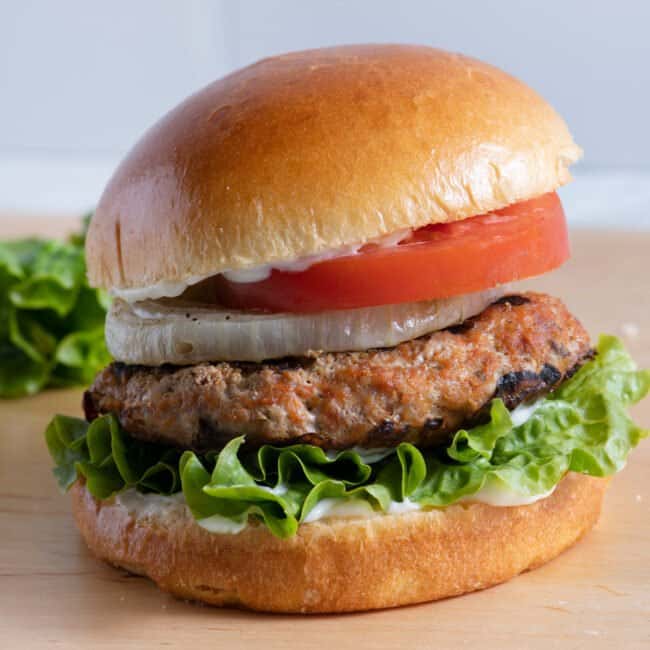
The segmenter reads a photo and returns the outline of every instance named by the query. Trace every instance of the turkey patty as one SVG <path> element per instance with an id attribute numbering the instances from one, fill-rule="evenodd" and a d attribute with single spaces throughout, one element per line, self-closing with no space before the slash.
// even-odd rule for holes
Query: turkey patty
<path id="1" fill-rule="evenodd" d="M 113 412 L 132 437 L 200 451 L 221 448 L 229 439 L 244 434 L 251 445 L 306 442 L 330 449 L 387 447 L 406 441 L 425 447 L 443 443 L 461 426 L 479 421 L 492 397 L 502 397 L 509 409 L 551 391 L 593 354 L 587 333 L 560 300 L 543 294 L 526 293 L 503 298 L 462 324 L 390 348 L 348 353 L 321 353 L 302 358 L 262 363 L 214 362 L 185 367 L 167 365 L 156 368 L 113 363 L 99 373 L 83 400 L 87 419 Z"/>

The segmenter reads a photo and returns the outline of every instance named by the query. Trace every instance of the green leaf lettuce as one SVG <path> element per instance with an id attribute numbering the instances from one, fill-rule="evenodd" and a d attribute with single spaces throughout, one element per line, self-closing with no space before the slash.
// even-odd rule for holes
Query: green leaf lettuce
<path id="1" fill-rule="evenodd" d="M 243 436 L 231 440 L 222 450 L 201 455 L 137 441 L 125 434 L 114 416 L 103 416 L 89 424 L 77 419 L 57 415 L 46 430 L 46 442 L 56 466 L 54 472 L 61 488 L 65 490 L 81 475 L 90 493 L 103 500 L 129 488 L 161 494 L 172 494 L 181 490 L 194 517 L 203 525 L 215 520 L 230 522 L 237 530 L 251 517 L 260 520 L 278 537 L 290 537 L 320 503 L 362 503 L 370 510 L 387 512 L 394 502 L 410 501 L 423 507 L 441 507 L 473 495 L 486 486 L 499 487 L 527 498 L 549 493 L 569 470 L 599 477 L 611 475 L 623 468 L 630 450 L 647 434 L 628 417 L 627 407 L 643 398 L 650 388 L 650 372 L 637 369 L 617 338 L 602 336 L 598 345 L 597 356 L 539 404 L 531 418 L 515 427 L 508 411 L 499 399 L 492 401 L 488 422 L 456 433 L 448 447 L 422 450 L 404 442 L 383 458 L 365 463 L 363 455 L 351 450 L 332 453 L 311 445 L 295 445 L 281 448 L 267 445 L 254 452 L 245 452 Z"/>
<path id="2" fill-rule="evenodd" d="M 0 398 L 11 398 L 35 393 L 47 386 L 64 386 L 90 382 L 98 370 L 111 361 L 104 343 L 104 325 L 107 303 L 105 294 L 89 287 L 86 280 L 83 244 L 84 237 L 81 233 L 67 242 L 32 238 L 13 241 L 0 242 Z"/>

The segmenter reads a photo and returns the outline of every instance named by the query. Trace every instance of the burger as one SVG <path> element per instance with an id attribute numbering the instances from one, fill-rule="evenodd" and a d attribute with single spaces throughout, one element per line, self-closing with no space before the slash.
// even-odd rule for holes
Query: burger
<path id="1" fill-rule="evenodd" d="M 488 587 L 549 561 L 582 537 L 596 523 L 609 477 L 623 468 L 629 452 L 647 433 L 631 421 L 626 409 L 649 391 L 650 373 L 638 370 L 617 339 L 605 335 L 593 346 L 583 326 L 556 297 L 514 289 L 513 282 L 554 270 L 569 256 L 566 221 L 556 189 L 570 179 L 568 168 L 581 154 L 558 114 L 531 89 L 502 71 L 473 59 L 424 46 L 364 45 L 307 51 L 266 59 L 217 81 L 185 100 L 148 131 L 119 166 L 104 192 L 89 228 L 86 246 L 89 282 L 113 295 L 105 336 L 114 362 L 100 372 L 83 397 L 85 420 L 57 415 L 45 431 L 59 486 L 70 492 L 76 524 L 96 557 L 157 582 L 161 588 L 183 599 L 276 612 L 339 612 L 375 609 L 434 600 Z"/>

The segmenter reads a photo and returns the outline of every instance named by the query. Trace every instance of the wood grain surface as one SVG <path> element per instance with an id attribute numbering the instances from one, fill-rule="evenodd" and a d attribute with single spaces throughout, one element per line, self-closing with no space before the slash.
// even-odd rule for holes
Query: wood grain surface
<path id="1" fill-rule="evenodd" d="M 204 607 L 181 602 L 158 591 L 150 582 L 101 564 L 90 557 L 74 527 L 67 497 L 58 493 L 41 433 L 54 412 L 80 414 L 80 390 L 49 391 L 32 398 L 0 403 L 0 647 L 9 649 L 44 647 L 83 648 L 151 648 L 180 646 L 197 650 L 209 648 L 337 648 L 500 648 L 650 648 L 650 441 L 645 441 L 632 455 L 627 468 L 613 480 L 599 525 L 587 538 L 553 562 L 496 588 L 433 604 L 356 615 L 307 617 L 266 615 Z M 562 296 L 594 335 L 604 331 L 622 336 L 638 362 L 650 368 L 650 234 L 577 232 L 573 238 L 574 258 L 561 271 L 527 284 Z M 42 225 L 23 219 L 3 224 L 0 237 L 41 229 Z M 650 399 L 635 409 L 636 418 L 650 428 Z"/>

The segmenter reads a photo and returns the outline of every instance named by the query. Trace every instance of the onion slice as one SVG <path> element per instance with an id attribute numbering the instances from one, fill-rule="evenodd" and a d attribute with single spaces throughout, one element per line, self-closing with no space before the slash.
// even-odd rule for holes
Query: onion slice
<path id="1" fill-rule="evenodd" d="M 207 361 L 247 361 L 256 362 L 288 356 L 300 356 L 322 351 L 329 352 L 354 351 L 388 347 L 458 323 L 480 312 L 505 293 L 505 286 L 490 290 L 438 300 L 308 314 L 268 313 L 245 312 L 221 309 L 215 305 L 177 300 L 150 300 L 131 304 L 119 299 L 114 300 L 106 322 L 106 339 L 109 350 L 115 359 L 129 364 L 156 365 L 167 363 L 183 365 Z"/>

